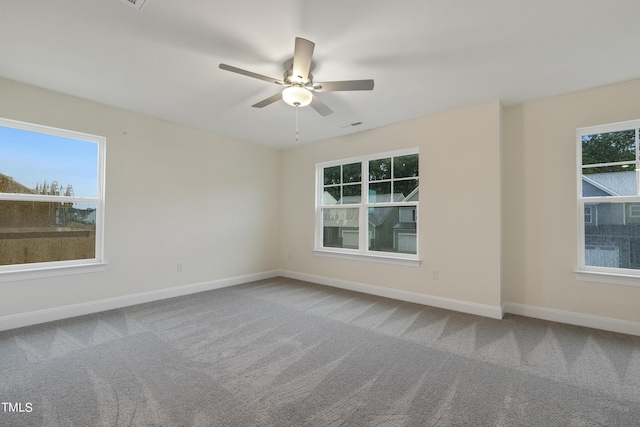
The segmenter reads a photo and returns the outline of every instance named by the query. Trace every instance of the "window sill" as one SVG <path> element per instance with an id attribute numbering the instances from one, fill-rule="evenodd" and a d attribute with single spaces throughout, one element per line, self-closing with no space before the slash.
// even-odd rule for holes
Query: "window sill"
<path id="1" fill-rule="evenodd" d="M 582 281 L 618 285 L 640 287 L 640 276 L 636 275 L 606 272 L 593 271 L 579 270 L 574 271 L 577 280 Z"/>
<path id="2" fill-rule="evenodd" d="M 0 283 L 25 280 L 48 278 L 72 275 L 92 273 L 101 272 L 106 270 L 107 263 L 101 262 L 102 263 L 81 264 L 60 266 L 56 266 L 36 268 L 32 268 L 20 270 L 14 270 L 0 271 Z"/>
<path id="3" fill-rule="evenodd" d="M 354 253 L 337 252 L 324 250 L 314 250 L 313 254 L 317 256 L 321 256 L 333 258 L 337 258 L 360 261 L 389 264 L 407 266 L 416 267 L 420 267 L 421 263 L 421 259 L 394 257 L 381 255 L 377 255 Z"/>

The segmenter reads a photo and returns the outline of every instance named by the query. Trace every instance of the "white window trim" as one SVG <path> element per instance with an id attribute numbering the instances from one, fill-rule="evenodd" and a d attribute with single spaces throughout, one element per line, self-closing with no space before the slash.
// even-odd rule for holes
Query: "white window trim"
<path id="1" fill-rule="evenodd" d="M 577 178 L 578 246 L 578 265 L 574 272 L 576 280 L 583 281 L 628 286 L 640 287 L 640 270 L 620 268 L 585 266 L 585 220 L 584 210 L 587 203 L 607 202 L 611 203 L 640 202 L 640 195 L 634 196 L 582 197 L 582 136 L 588 135 L 634 129 L 636 133 L 636 161 L 617 162 L 612 164 L 636 164 L 636 172 L 640 167 L 640 136 L 639 132 L 640 126 L 640 119 L 581 128 L 576 129 Z M 640 194 L 640 181 L 637 188 Z"/>
<path id="2" fill-rule="evenodd" d="M 419 255 L 420 248 L 418 243 L 416 254 L 372 251 L 368 250 L 369 236 L 367 222 L 368 218 L 367 211 L 368 207 L 387 207 L 412 205 L 416 207 L 416 216 L 419 217 L 419 202 L 399 202 L 369 203 L 369 195 L 365 188 L 368 182 L 368 161 L 389 157 L 396 157 L 420 153 L 418 148 L 400 150 L 373 154 L 319 163 L 316 164 L 315 201 L 315 245 L 313 255 L 362 261 L 419 267 L 421 263 Z M 361 182 L 363 187 L 362 202 L 357 204 L 336 205 L 342 208 L 358 208 L 366 213 L 359 216 L 360 220 L 359 225 L 359 245 L 360 249 L 332 248 L 322 246 L 322 208 L 327 206 L 322 205 L 323 189 L 323 170 L 327 167 L 349 164 L 357 162 L 362 163 L 362 178 Z M 419 239 L 419 218 L 416 222 L 416 238 Z"/>
<path id="3" fill-rule="evenodd" d="M 0 283 L 48 278 L 91 273 L 101 272 L 106 270 L 107 262 L 92 262 L 88 263 L 83 263 L 77 262 L 72 265 L 62 265 L 63 262 L 30 264 L 30 269 L 10 270 L 0 272 Z M 47 265 L 49 264 L 57 264 L 55 265 Z M 77 260 L 80 261 L 87 261 L 85 260 Z"/>
<path id="4" fill-rule="evenodd" d="M 104 200 L 106 156 L 106 138 L 101 136 L 8 119 L 0 118 L 0 126 L 74 139 L 96 143 L 98 148 L 98 177 L 96 197 L 86 197 L 64 196 L 64 201 L 75 203 L 96 203 L 96 238 L 95 257 L 90 259 L 70 260 L 0 266 L 0 283 L 21 280 L 25 280 L 81 274 L 104 271 L 107 264 L 104 259 Z M 9 194 L 0 193 L 0 200 L 51 201 L 60 201 L 60 196 L 20 194 Z"/>
<path id="5" fill-rule="evenodd" d="M 371 253 L 367 254 L 345 250 L 328 250 L 324 248 L 322 249 L 315 249 L 313 252 L 314 255 L 332 258 L 338 258 L 359 261 L 388 264 L 415 267 L 420 267 L 421 263 L 420 259 L 409 258 L 401 256 L 391 256 L 396 254 L 379 252 L 381 255 Z"/>

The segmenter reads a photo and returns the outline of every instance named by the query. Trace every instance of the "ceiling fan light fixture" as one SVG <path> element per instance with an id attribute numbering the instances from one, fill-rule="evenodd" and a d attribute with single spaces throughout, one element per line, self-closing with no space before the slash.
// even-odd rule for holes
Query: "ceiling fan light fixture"
<path id="1" fill-rule="evenodd" d="M 303 107 L 308 105 L 311 103 L 313 96 L 311 92 L 307 89 L 301 86 L 294 86 L 296 85 L 285 88 L 282 92 L 282 98 L 287 105 Z"/>

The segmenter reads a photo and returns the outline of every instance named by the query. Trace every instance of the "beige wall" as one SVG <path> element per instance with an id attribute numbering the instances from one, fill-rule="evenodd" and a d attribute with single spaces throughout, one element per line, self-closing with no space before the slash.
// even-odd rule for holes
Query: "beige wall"
<path id="1" fill-rule="evenodd" d="M 504 208 L 503 212 L 504 258 L 503 266 L 504 300 L 515 303 L 635 322 L 640 322 L 640 288 L 577 281 L 573 275 L 577 264 L 577 227 L 576 128 L 636 119 L 640 118 L 640 80 L 629 82 L 523 104 L 505 109 L 503 117 L 504 125 Z"/>
<path id="2" fill-rule="evenodd" d="M 278 269 L 279 223 L 279 151 L 64 95 L 0 79 L 0 117 L 105 136 L 107 140 L 105 255 L 108 265 L 105 272 L 46 279 L 0 283 L 0 317 L 146 292 Z M 184 261 L 184 272 L 177 273 L 177 261 Z"/>
<path id="3" fill-rule="evenodd" d="M 276 270 L 359 283 L 495 307 L 508 303 L 640 323 L 640 288 L 577 281 L 575 277 L 577 225 L 575 128 L 640 118 L 640 80 L 504 108 L 496 101 L 281 151 L 274 150 L 68 96 L 0 79 L 0 116 L 13 119 L 107 136 L 107 167 L 105 255 L 109 265 L 104 273 L 5 283 L 0 284 L 0 317 L 136 294 L 214 280 Z M 414 147 L 420 149 L 420 268 L 313 256 L 315 163 Z M 176 273 L 176 262 L 184 261 L 185 272 Z M 438 268 L 439 279 L 431 279 L 431 268 Z"/>
<path id="4" fill-rule="evenodd" d="M 386 287 L 406 291 L 497 307 L 501 306 L 500 235 L 501 214 L 500 133 L 501 107 L 498 101 L 417 119 L 369 131 L 299 147 L 282 152 L 281 199 L 281 268 L 288 271 Z M 314 240 L 314 211 L 315 163 L 413 147 L 420 149 L 419 251 L 423 264 L 418 268 L 313 256 Z M 438 268 L 438 280 L 431 279 L 431 268 Z"/>

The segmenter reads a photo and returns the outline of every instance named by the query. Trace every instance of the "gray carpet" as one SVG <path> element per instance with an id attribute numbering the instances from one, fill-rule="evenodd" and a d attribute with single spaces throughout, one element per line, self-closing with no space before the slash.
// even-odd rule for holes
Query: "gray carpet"
<path id="1" fill-rule="evenodd" d="M 478 426 L 640 426 L 640 338 L 509 315 L 500 321 L 351 292 L 288 279 L 278 278 L 0 333 L 0 401 L 30 403 L 33 411 L 20 413 L 0 411 L 0 424 L 6 426 Z"/>

